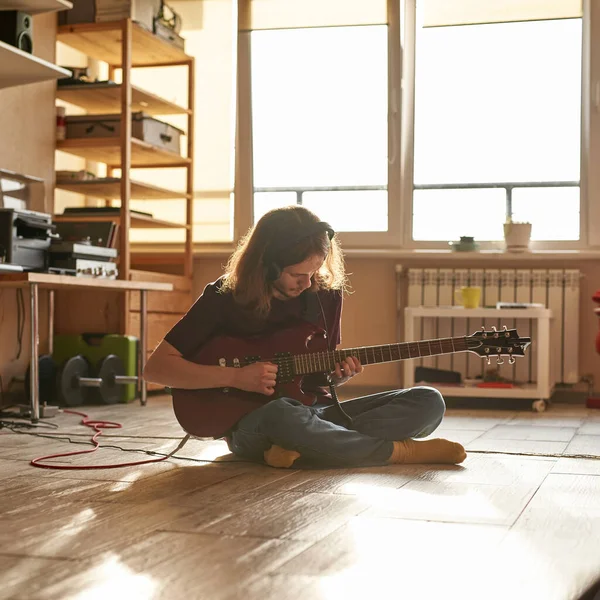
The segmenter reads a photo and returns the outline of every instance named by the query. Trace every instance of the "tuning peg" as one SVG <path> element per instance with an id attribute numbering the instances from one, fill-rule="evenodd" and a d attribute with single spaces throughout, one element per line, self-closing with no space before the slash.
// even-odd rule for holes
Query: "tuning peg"
<path id="1" fill-rule="evenodd" d="M 496 326 L 492 326 L 491 328 L 493 331 L 497 331 L 497 330 Z"/>
<path id="2" fill-rule="evenodd" d="M 508 361 L 510 365 L 511 365 L 515 364 L 516 360 L 514 356 L 510 356 Z"/>
<path id="3" fill-rule="evenodd" d="M 505 361 L 504 360 L 501 356 L 497 357 L 497 365 L 503 365 Z"/>
<path id="4" fill-rule="evenodd" d="M 487 365 L 490 365 L 491 363 L 491 357 L 489 356 L 486 357 Z"/>

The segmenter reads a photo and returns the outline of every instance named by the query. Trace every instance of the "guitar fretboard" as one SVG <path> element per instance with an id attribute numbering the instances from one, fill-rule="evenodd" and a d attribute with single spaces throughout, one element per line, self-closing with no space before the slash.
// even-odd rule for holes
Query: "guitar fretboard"
<path id="1" fill-rule="evenodd" d="M 342 362 L 345 358 L 354 356 L 358 358 L 363 365 L 396 361 L 465 351 L 469 349 L 466 337 L 454 337 L 393 344 L 351 348 L 325 352 L 301 354 L 293 356 L 294 370 L 296 374 L 301 375 L 319 372 L 329 372 L 334 370 L 336 363 Z"/>

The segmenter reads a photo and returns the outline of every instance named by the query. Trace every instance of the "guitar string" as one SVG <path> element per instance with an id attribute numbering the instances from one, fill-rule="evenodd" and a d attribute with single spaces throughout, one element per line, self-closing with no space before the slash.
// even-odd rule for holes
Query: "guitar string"
<path id="1" fill-rule="evenodd" d="M 357 356 L 363 364 L 374 364 L 382 362 L 393 362 L 399 360 L 424 357 L 456 352 L 456 339 L 464 343 L 464 348 L 457 351 L 464 351 L 468 350 L 467 338 L 459 337 L 457 338 L 441 338 L 437 340 L 428 340 L 376 346 L 368 346 L 338 350 L 307 353 L 281 357 L 273 357 L 261 358 L 260 362 L 272 362 L 282 367 L 293 368 L 294 375 L 307 374 L 314 372 L 323 372 L 334 369 L 335 364 L 350 356 Z M 432 341 L 440 345 L 440 353 L 431 351 Z M 424 354 L 421 351 L 426 343 L 430 351 Z M 387 361 L 383 352 L 386 347 L 390 357 Z M 379 349 L 381 360 L 376 359 L 375 349 Z M 411 346 L 415 346 L 416 352 L 412 357 Z M 369 350 L 373 355 L 373 361 L 371 362 L 368 355 Z M 402 350 L 406 350 L 406 355 Z"/>

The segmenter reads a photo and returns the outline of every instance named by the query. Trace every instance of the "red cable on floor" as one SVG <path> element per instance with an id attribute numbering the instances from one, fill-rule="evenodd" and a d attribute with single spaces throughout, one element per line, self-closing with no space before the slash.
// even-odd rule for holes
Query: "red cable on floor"
<path id="1" fill-rule="evenodd" d="M 189 435 L 186 436 L 175 450 L 166 456 L 154 459 L 149 459 L 140 461 L 116 464 L 96 465 L 84 465 L 80 466 L 70 465 L 53 465 L 43 464 L 40 462 L 61 457 L 71 456 L 95 452 L 100 446 L 97 438 L 102 434 L 102 429 L 117 429 L 123 427 L 120 423 L 98 420 L 92 420 L 84 413 L 71 410 L 64 410 L 65 413 L 75 414 L 82 417 L 82 424 L 95 430 L 95 433 L 91 441 L 96 445 L 93 449 L 57 454 L 49 455 L 36 458 L 30 461 L 31 465 L 41 468 L 73 470 L 80 469 L 78 470 L 113 468 L 126 467 L 159 462 L 171 457 L 176 452 L 188 441 Z"/>

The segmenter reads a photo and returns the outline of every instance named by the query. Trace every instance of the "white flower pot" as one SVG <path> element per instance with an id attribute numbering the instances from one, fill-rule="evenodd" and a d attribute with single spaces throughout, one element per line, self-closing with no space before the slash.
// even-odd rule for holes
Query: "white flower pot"
<path id="1" fill-rule="evenodd" d="M 506 247 L 506 251 L 511 252 L 524 252 L 529 250 L 532 224 L 530 223 L 521 223 L 511 222 L 504 224 L 504 235 Z"/>

